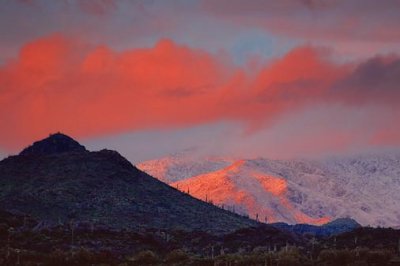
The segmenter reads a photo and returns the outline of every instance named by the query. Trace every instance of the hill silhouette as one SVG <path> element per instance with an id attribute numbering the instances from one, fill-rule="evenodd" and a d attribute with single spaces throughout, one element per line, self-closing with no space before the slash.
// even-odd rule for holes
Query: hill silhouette
<path id="1" fill-rule="evenodd" d="M 135 229 L 146 228 L 196 230 L 214 233 L 223 233 L 233 231 L 237 229 L 257 225 L 255 221 L 221 209 L 211 204 L 200 201 L 161 182 L 136 168 L 116 151 L 104 150 L 93 152 L 88 151 L 76 141 L 65 135 L 58 133 L 37 142 L 25 149 L 18 155 L 9 157 L 0 162 L 0 209 L 16 213 L 27 214 L 40 221 L 43 228 L 72 222 L 79 223 L 89 223 L 117 229 Z"/>

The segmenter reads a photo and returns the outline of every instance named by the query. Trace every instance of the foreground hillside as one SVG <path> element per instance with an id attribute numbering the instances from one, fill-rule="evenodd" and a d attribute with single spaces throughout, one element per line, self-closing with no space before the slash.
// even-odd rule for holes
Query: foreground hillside
<path id="1" fill-rule="evenodd" d="M 78 223 L 99 224 L 109 228 L 126 229 L 154 228 L 163 229 L 201 230 L 205 232 L 220 233 L 229 232 L 241 228 L 256 225 L 256 222 L 246 218 L 221 209 L 196 199 L 165 184 L 139 170 L 115 151 L 105 150 L 97 152 L 90 152 L 74 140 L 62 134 L 55 134 L 23 150 L 20 155 L 9 157 L 0 162 L 0 209 L 16 213 L 27 214 L 40 221 L 39 227 L 47 228 L 68 223 Z"/>
<path id="2" fill-rule="evenodd" d="M 182 158 L 171 160 L 169 165 L 166 158 L 162 158 L 164 171 L 157 173 L 157 163 L 153 160 L 150 164 L 144 162 L 138 165 L 163 180 L 175 180 L 170 174 L 178 172 L 182 168 L 186 174 L 170 184 L 184 191 L 188 191 L 197 198 L 211 200 L 216 204 L 223 205 L 240 213 L 247 213 L 253 218 L 258 217 L 263 222 L 266 217 L 269 222 L 304 223 L 321 224 L 334 219 L 350 217 L 363 225 L 382 226 L 390 226 L 395 227 L 400 225 L 400 196 L 398 192 L 400 188 L 400 153 L 388 154 L 356 156 L 317 161 L 305 160 L 274 160 L 264 159 L 238 160 L 226 165 L 227 159 L 215 159 L 215 164 L 211 163 L 212 159 L 208 158 L 204 159 L 211 168 L 207 169 L 207 166 L 200 170 L 196 167 L 196 171 L 191 175 L 188 170 L 192 169 L 193 160 Z M 196 165 L 201 165 L 202 159 L 197 159 Z M 215 166 L 223 164 L 221 168 L 215 170 Z"/>
<path id="3" fill-rule="evenodd" d="M 40 227 L 40 222 L 29 216 L 12 214 L 8 212 L 0 211 L 0 265 L 47 265 L 51 266 L 92 265 L 196 265 L 200 266 L 229 265 L 291 266 L 296 265 L 350 265 L 354 266 L 358 265 L 399 265 L 400 259 L 397 255 L 399 246 L 400 231 L 391 229 L 359 228 L 350 232 L 325 238 L 308 234 L 303 236 L 281 231 L 270 226 L 263 225 L 256 227 L 241 229 L 225 235 L 215 235 L 200 231 L 190 232 L 175 230 L 166 231 L 162 230 L 146 229 L 138 231 L 108 229 L 101 226 L 90 226 L 83 224 L 75 225 L 67 224 L 45 229 Z"/>

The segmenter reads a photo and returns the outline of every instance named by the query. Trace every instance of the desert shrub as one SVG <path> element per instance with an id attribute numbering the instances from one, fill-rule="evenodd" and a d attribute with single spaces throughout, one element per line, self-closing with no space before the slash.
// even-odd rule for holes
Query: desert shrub
<path id="1" fill-rule="evenodd" d="M 210 258 L 205 258 L 195 257 L 190 259 L 190 263 L 188 263 L 189 265 L 194 266 L 218 266 L 219 264 L 214 261 L 214 260 Z M 227 264 L 223 264 L 221 265 L 225 265 Z"/>
<path id="2" fill-rule="evenodd" d="M 215 259 L 217 265 L 243 265 L 244 261 L 247 260 L 243 257 L 246 255 L 240 254 L 228 254 L 227 256 L 226 254 L 222 260 L 217 258 L 216 261 Z"/>
<path id="3" fill-rule="evenodd" d="M 149 250 L 145 250 L 138 253 L 133 259 L 131 264 L 134 265 L 154 265 L 158 263 L 159 261 L 159 259 L 155 253 Z"/>
<path id="4" fill-rule="evenodd" d="M 239 260 L 237 260 L 237 265 L 243 266 L 254 265 L 260 265 L 258 264 L 262 263 L 263 259 L 258 257 L 256 254 L 249 254 L 247 255 L 243 255 L 239 257 Z"/>
<path id="5" fill-rule="evenodd" d="M 38 265 L 38 263 L 43 263 L 43 265 L 50 265 L 50 264 L 49 257 L 50 257 L 52 253 L 48 254 L 35 251 L 32 251 L 24 250 L 20 252 L 21 265 L 27 265 L 31 264 Z M 51 264 L 51 265 L 55 265 L 56 264 Z M 61 265 L 63 264 L 58 264 Z"/>
<path id="6" fill-rule="evenodd" d="M 291 247 L 286 250 L 281 250 L 278 254 L 279 261 L 279 265 L 286 266 L 286 265 L 291 266 L 302 265 L 302 257 L 298 249 L 294 247 Z"/>
<path id="7" fill-rule="evenodd" d="M 0 223 L 0 237 L 4 239 L 6 239 L 8 236 L 8 227 L 9 229 L 8 225 L 4 223 Z"/>
<path id="8" fill-rule="evenodd" d="M 247 262 L 252 265 L 257 265 L 264 262 L 265 259 L 263 255 L 259 253 L 251 253 L 246 256 L 245 255 L 246 262 Z"/>
<path id="9" fill-rule="evenodd" d="M 366 261 L 360 260 L 356 260 L 358 261 L 353 262 L 347 265 L 350 266 L 369 266 L 369 265 Z"/>
<path id="10" fill-rule="evenodd" d="M 234 264 L 236 262 L 240 260 L 240 256 L 239 255 L 231 254 L 224 254 L 226 255 L 221 255 L 215 258 L 215 263 L 218 265 Z"/>
<path id="11" fill-rule="evenodd" d="M 117 258 L 116 255 L 109 250 L 107 249 L 103 249 L 96 253 L 96 262 L 100 263 L 99 262 L 107 264 L 112 264 L 115 260 L 116 262 Z"/>
<path id="12" fill-rule="evenodd" d="M 392 253 L 386 250 L 370 250 L 366 255 L 366 260 L 369 265 L 377 265 L 381 266 L 388 265 L 389 262 L 392 257 Z"/>
<path id="13" fill-rule="evenodd" d="M 56 265 L 60 266 L 64 265 L 68 265 L 67 261 L 66 263 L 67 255 L 63 251 L 59 250 L 55 250 L 49 254 L 46 258 L 45 265 Z"/>
<path id="14" fill-rule="evenodd" d="M 355 261 L 356 259 L 354 252 L 347 250 L 322 250 L 319 255 L 318 259 L 320 264 L 323 265 L 347 265 Z"/>
<path id="15" fill-rule="evenodd" d="M 357 248 L 354 250 L 355 256 L 361 259 L 366 259 L 368 254 L 370 251 L 370 249 L 368 248 L 364 248 L 364 247 L 362 248 Z"/>
<path id="16" fill-rule="evenodd" d="M 165 262 L 169 265 L 186 265 L 186 264 L 190 259 L 189 255 L 185 252 L 182 250 L 178 249 L 172 251 L 166 255 Z"/>
<path id="17" fill-rule="evenodd" d="M 77 265 L 88 265 L 93 263 L 95 259 L 95 255 L 90 251 L 86 249 L 82 248 L 81 247 L 73 256 L 73 261 L 77 263 Z"/>

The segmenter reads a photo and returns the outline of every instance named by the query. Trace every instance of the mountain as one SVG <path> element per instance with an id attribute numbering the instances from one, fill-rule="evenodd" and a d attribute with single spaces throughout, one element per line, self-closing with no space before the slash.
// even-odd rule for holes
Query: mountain
<path id="1" fill-rule="evenodd" d="M 266 215 L 269 222 L 283 222 L 291 224 L 306 223 L 321 225 L 329 221 L 341 218 L 351 217 L 363 225 L 396 227 L 400 225 L 400 196 L 398 192 L 400 188 L 400 153 L 385 153 L 331 158 L 322 160 L 274 160 L 262 158 L 233 161 L 229 166 L 224 166 L 217 170 L 205 168 L 201 170 L 202 174 L 186 174 L 187 178 L 169 184 L 185 191 L 189 190 L 191 195 L 203 199 L 207 199 L 241 213 L 247 213 L 255 219 L 258 213 L 259 220 L 264 221 Z M 185 158 L 180 158 L 181 163 L 168 165 L 168 173 L 180 172 L 178 168 L 191 169 L 191 160 L 187 160 L 185 165 Z M 168 175 L 161 178 L 165 180 L 174 180 Z M 140 166 L 147 165 L 144 161 Z"/>
<path id="2" fill-rule="evenodd" d="M 319 226 L 307 224 L 299 224 L 291 225 L 284 223 L 276 223 L 271 225 L 279 229 L 286 231 L 294 232 L 294 233 L 303 235 L 308 234 L 313 235 L 319 237 L 323 237 L 337 235 L 347 232 L 350 232 L 362 226 L 353 219 L 345 218 L 341 218 Z"/>
<path id="3" fill-rule="evenodd" d="M 156 228 L 192 230 L 199 230 L 215 233 L 231 232 L 237 229 L 257 225 L 255 221 L 237 215 L 196 199 L 167 185 L 139 170 L 116 151 L 106 150 L 91 152 L 70 137 L 57 133 L 28 147 L 18 155 L 9 157 L 0 162 L 0 209 L 14 213 L 30 214 L 34 219 L 40 220 L 43 227 L 72 222 L 76 223 L 85 222 L 103 225 L 110 228 L 123 229 Z"/>

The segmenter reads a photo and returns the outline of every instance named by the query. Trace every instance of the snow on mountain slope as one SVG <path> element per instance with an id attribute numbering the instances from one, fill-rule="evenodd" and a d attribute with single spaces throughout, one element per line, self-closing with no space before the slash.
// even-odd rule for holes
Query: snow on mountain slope
<path id="1" fill-rule="evenodd" d="M 218 170 L 227 166 L 231 164 L 234 160 L 229 159 L 213 157 L 205 158 L 200 159 L 187 153 L 177 153 L 170 156 L 159 159 L 147 161 L 135 165 L 140 169 L 166 183 L 170 183 L 174 182 L 197 175 L 209 172 Z"/>
<path id="2" fill-rule="evenodd" d="M 299 160 L 276 160 L 262 159 L 242 160 L 233 162 L 226 159 L 222 162 L 217 160 L 213 163 L 212 159 L 192 161 L 180 158 L 179 163 L 169 164 L 162 177 L 153 174 L 157 177 L 184 191 L 189 190 L 190 194 L 204 200 L 205 198 L 225 207 L 234 208 L 236 212 L 247 213 L 254 219 L 258 213 L 259 220 L 264 221 L 266 215 L 269 222 L 280 221 L 290 223 L 303 223 L 320 224 L 332 219 L 347 217 L 353 218 L 363 225 L 384 226 L 400 226 L 400 159 L 400 154 L 385 154 L 383 155 L 369 155 L 330 159 L 321 161 Z M 222 167 L 217 170 L 219 163 Z M 152 168 L 153 173 L 158 172 Z M 153 162 L 152 166 L 157 165 Z"/>
<path id="3" fill-rule="evenodd" d="M 292 204 L 287 197 L 288 193 L 288 181 L 282 177 L 266 174 L 255 167 L 251 162 L 242 160 L 235 163 L 221 170 L 179 181 L 170 185 L 176 186 L 185 191 L 189 190 L 190 194 L 198 198 L 212 200 L 215 204 L 229 207 L 233 205 L 238 212 L 248 214 L 252 217 L 264 221 L 272 222 L 283 221 L 290 223 L 300 223 L 323 224 L 329 221 L 329 217 L 314 218 L 307 215 L 296 209 Z"/>

